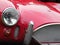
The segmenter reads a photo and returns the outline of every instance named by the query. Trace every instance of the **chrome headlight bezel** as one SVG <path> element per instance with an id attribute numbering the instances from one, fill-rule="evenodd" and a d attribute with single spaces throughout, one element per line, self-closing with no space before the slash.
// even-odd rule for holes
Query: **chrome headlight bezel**
<path id="1" fill-rule="evenodd" d="M 10 8 L 6 8 L 2 13 L 2 22 L 7 26 L 13 26 L 18 22 L 19 18 L 19 14 L 17 10 L 15 8 L 9 7 Z M 10 21 L 11 22 L 8 21 L 9 19 Z M 15 21 L 15 22 L 14 23 L 14 21 Z M 8 24 L 8 22 L 9 22 L 9 23 Z"/>

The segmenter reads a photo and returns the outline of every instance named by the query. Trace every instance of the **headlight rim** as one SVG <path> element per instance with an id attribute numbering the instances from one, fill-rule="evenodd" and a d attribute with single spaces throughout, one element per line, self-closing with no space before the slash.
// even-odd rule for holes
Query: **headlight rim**
<path id="1" fill-rule="evenodd" d="M 3 10 L 1 18 L 2 19 L 2 23 L 6 26 L 11 26 L 9 27 L 16 25 L 19 20 L 19 14 L 16 8 L 10 7 L 6 8 L 5 10 Z M 11 9 L 9 8 L 14 9 L 15 9 L 18 15 L 18 18 L 15 24 L 11 25 L 8 25 L 7 22 L 6 24 L 4 20 L 4 16 L 3 16 L 5 11 L 8 9 Z"/>

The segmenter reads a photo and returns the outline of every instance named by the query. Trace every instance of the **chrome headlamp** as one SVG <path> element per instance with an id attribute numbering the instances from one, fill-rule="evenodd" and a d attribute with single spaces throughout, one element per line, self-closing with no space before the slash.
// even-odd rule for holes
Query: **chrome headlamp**
<path id="1" fill-rule="evenodd" d="M 12 26 L 16 24 L 18 22 L 19 16 L 17 10 L 14 8 L 7 8 L 3 11 L 2 16 L 2 20 L 4 24 L 8 26 Z"/>

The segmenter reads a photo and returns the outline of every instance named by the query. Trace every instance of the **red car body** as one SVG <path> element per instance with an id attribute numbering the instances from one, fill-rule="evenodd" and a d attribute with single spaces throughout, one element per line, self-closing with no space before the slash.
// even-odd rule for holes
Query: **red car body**
<path id="1" fill-rule="evenodd" d="M 9 41 L 9 40 L 16 41 L 23 41 L 25 33 L 26 33 L 26 30 L 30 21 L 33 21 L 34 23 L 34 25 L 33 30 L 36 31 L 35 29 L 45 24 L 55 23 L 59 24 L 58 23 L 60 24 L 60 3 L 48 2 L 43 2 L 35 0 L 0 0 L 0 40 Z M 9 8 L 7 7 L 11 7 L 16 8 L 19 13 L 20 17 L 18 23 L 15 25 L 11 27 L 6 26 L 2 23 L 1 18 L 2 15 L 1 15 L 4 9 Z M 14 38 L 14 35 L 15 29 L 18 25 L 20 29 L 19 32 L 17 39 Z M 11 31 L 10 35 L 6 37 L 4 34 L 5 30 L 11 30 Z"/>

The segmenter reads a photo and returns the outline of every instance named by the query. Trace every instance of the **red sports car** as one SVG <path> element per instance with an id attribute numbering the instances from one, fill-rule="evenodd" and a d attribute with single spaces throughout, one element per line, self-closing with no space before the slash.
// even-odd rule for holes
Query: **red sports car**
<path id="1" fill-rule="evenodd" d="M 31 40 L 32 37 L 35 41 L 36 41 L 41 44 L 42 43 L 60 43 L 60 2 L 59 4 L 60 1 L 59 0 L 55 1 L 57 0 L 48 0 L 50 1 L 46 0 L 0 0 L 0 41 L 5 41 L 6 42 L 10 41 L 15 42 L 24 42 L 24 44 L 29 45 L 29 44 Z"/>

